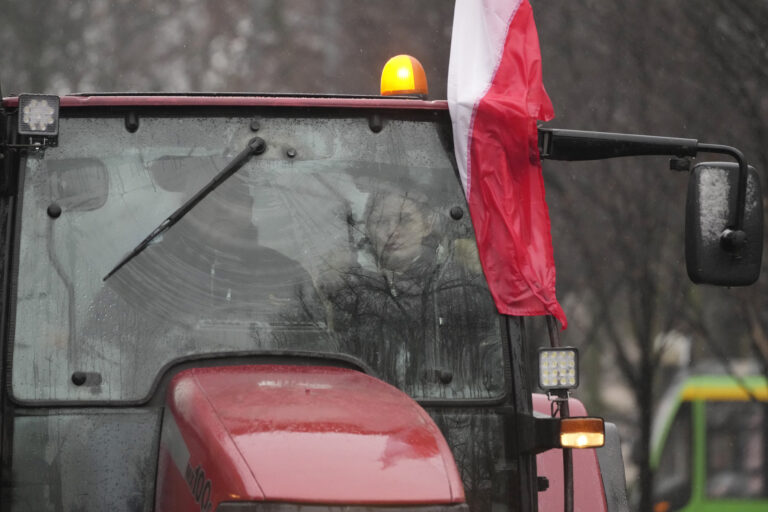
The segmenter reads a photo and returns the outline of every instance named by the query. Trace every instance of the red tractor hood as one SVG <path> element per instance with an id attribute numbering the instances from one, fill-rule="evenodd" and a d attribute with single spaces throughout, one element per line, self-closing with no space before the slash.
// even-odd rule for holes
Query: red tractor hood
<path id="1" fill-rule="evenodd" d="M 264 365 L 191 369 L 180 373 L 171 382 L 164 420 L 158 478 L 158 509 L 185 509 L 185 504 L 174 497 L 183 494 L 194 499 L 198 510 L 208 505 L 213 511 L 219 501 L 254 500 L 349 504 L 354 503 L 379 504 L 455 503 L 464 501 L 463 488 L 451 453 L 442 435 L 427 413 L 405 394 L 382 381 L 353 370 L 324 367 Z"/>

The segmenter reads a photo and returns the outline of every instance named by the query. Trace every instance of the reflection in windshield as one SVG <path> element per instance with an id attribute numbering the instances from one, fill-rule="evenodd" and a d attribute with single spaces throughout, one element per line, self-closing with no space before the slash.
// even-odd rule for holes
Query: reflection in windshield
<path id="1" fill-rule="evenodd" d="M 142 316 L 150 329 L 153 323 L 173 323 L 187 330 L 209 330 L 218 327 L 222 330 L 247 329 L 256 335 L 256 327 L 311 325 L 321 321 L 321 313 L 310 274 L 299 263 L 280 252 L 260 244 L 258 227 L 252 220 L 253 197 L 242 177 L 235 175 L 197 205 L 176 227 L 169 230 L 136 259 L 140 261 L 113 276 L 114 283 L 104 289 L 95 310 L 102 311 L 120 299 L 125 301 L 130 310 Z M 184 192 L 195 193 L 193 180 L 189 180 Z M 105 324 L 96 320 L 92 325 L 97 331 Z"/>
<path id="2" fill-rule="evenodd" d="M 153 228 L 216 175 L 248 137 L 249 119 L 187 119 L 188 133 L 179 136 L 178 119 L 145 119 L 135 137 L 125 132 L 120 120 L 63 120 L 62 129 L 70 143 L 29 161 L 25 184 L 13 381 L 14 395 L 23 399 L 137 400 L 145 397 L 164 366 L 186 356 L 235 351 L 239 353 L 307 352 L 351 356 L 385 380 L 418 398 L 493 398 L 504 392 L 499 324 L 483 278 L 461 189 L 433 123 L 391 122 L 388 142 L 384 145 L 361 118 L 357 128 L 352 120 L 269 120 L 262 123 L 268 151 L 239 170 L 105 283 L 100 278 Z M 94 189 L 96 209 L 67 209 L 54 223 L 44 213 L 51 202 L 67 203 L 61 189 L 50 185 L 48 163 L 71 158 L 98 160 L 105 166 L 111 178 Z M 77 371 L 100 377 L 75 387 L 69 377 Z M 297 158 L 285 158 L 285 145 L 297 148 Z M 77 192 L 88 201 L 87 190 Z"/>
<path id="3" fill-rule="evenodd" d="M 322 292 L 330 301 L 332 327 L 343 334 L 348 344 L 380 338 L 385 347 L 368 344 L 361 349 L 365 359 L 388 367 L 387 374 L 397 376 L 397 385 L 407 387 L 420 379 L 416 372 L 427 372 L 431 378 L 448 385 L 454 378 L 442 336 L 453 336 L 481 347 L 489 340 L 476 339 L 475 334 L 493 332 L 493 318 L 483 314 L 470 319 L 465 312 L 475 310 L 486 300 L 487 290 L 482 286 L 474 243 L 468 239 L 451 239 L 445 236 L 445 218 L 430 208 L 426 197 L 416 192 L 398 189 L 380 188 L 369 195 L 365 210 L 365 217 L 360 229 L 365 235 L 361 242 L 328 259 L 320 280 Z M 433 362 L 431 367 L 421 368 L 408 362 L 412 357 Z M 471 356 L 463 362 L 470 365 L 482 365 L 483 361 Z M 421 340 L 435 340 L 434 344 L 426 344 Z M 418 353 L 429 350 L 433 353 Z"/>
<path id="4" fill-rule="evenodd" d="M 768 436 L 764 428 L 768 404 L 756 402 L 710 402 L 706 404 L 707 463 L 706 473 L 707 477 L 706 492 L 707 497 L 715 499 L 756 499 L 768 497 L 768 477 L 765 472 L 768 467 Z"/>
<path id="5" fill-rule="evenodd" d="M 108 272 L 103 280 L 107 279 L 140 253 L 156 238 L 173 226 L 203 199 L 241 168 L 250 158 L 265 151 L 266 145 L 262 138 L 255 137 L 249 141 L 246 147 L 238 155 L 228 162 L 218 174 L 202 188 L 190 196 L 188 200 L 172 213 L 157 227 Z"/>
<path id="6" fill-rule="evenodd" d="M 178 339 L 181 346 L 193 344 L 195 352 L 205 350 L 206 345 L 239 351 L 276 349 L 314 351 L 336 351 L 323 325 L 321 308 L 308 272 L 296 261 L 273 249 L 259 244 L 258 228 L 244 219 L 231 218 L 225 225 L 215 216 L 206 219 L 193 210 L 189 215 L 189 222 L 170 230 L 165 236 L 136 259 L 137 265 L 129 265 L 113 277 L 115 283 L 97 298 L 94 309 L 100 311 L 117 308 L 118 314 L 108 323 L 97 317 L 89 319 L 85 333 L 86 339 L 105 339 L 104 328 L 136 333 L 144 339 Z M 212 196 L 199 204 L 200 213 L 241 208 L 235 203 L 228 204 Z"/>

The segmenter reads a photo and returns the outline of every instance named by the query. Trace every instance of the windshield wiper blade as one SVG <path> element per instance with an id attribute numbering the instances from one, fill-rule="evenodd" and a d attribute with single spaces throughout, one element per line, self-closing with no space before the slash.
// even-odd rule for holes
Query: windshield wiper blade
<path id="1" fill-rule="evenodd" d="M 253 156 L 262 154 L 266 149 L 266 142 L 261 137 L 254 137 L 248 143 L 246 148 L 237 155 L 208 183 L 168 217 L 109 271 L 103 279 L 105 281 L 138 255 L 158 236 L 166 231 L 180 220 L 203 199 L 243 166 Z"/>

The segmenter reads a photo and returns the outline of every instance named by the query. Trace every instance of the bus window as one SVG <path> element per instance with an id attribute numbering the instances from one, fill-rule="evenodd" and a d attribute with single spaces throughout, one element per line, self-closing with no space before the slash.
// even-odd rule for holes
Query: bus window
<path id="1" fill-rule="evenodd" d="M 690 501 L 691 487 L 692 434 L 691 421 L 691 408 L 690 403 L 682 403 L 669 429 L 655 476 L 655 503 L 665 503 L 662 509 L 670 512 L 678 510 Z"/>
<path id="2" fill-rule="evenodd" d="M 707 438 L 707 471 L 706 490 L 708 498 L 761 498 L 768 497 L 768 485 L 766 481 L 768 469 L 767 457 L 768 439 L 764 426 L 768 418 L 768 404 L 759 402 L 710 402 L 706 404 Z"/>

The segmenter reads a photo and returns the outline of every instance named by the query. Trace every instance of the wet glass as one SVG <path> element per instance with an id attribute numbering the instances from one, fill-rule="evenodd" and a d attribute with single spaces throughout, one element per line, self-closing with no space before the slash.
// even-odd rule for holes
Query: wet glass
<path id="1" fill-rule="evenodd" d="M 229 117 L 142 118 L 139 132 L 127 133 L 122 118 L 62 119 L 60 136 L 68 142 L 27 159 L 24 176 L 12 386 L 14 396 L 23 401 L 56 400 L 102 401 L 139 400 L 148 397 L 166 366 L 190 356 L 252 354 L 337 355 L 353 362 L 419 399 L 485 399 L 501 397 L 505 388 L 499 321 L 480 268 L 465 200 L 447 153 L 439 123 L 392 119 L 380 135 L 369 130 L 367 119 L 262 118 L 260 134 L 268 144 L 266 153 L 253 159 L 105 283 L 102 278 L 133 247 L 223 168 L 253 135 L 249 118 Z"/>
<path id="2" fill-rule="evenodd" d="M 132 409 L 91 411 L 53 410 L 52 414 L 39 416 L 18 416 L 13 423 L 14 435 L 12 484 L 3 488 L 3 510 L 49 512 L 65 510 L 77 511 L 94 510 L 128 510 L 138 512 L 148 512 L 153 509 L 155 475 L 157 464 L 157 445 L 159 438 L 160 411 Z"/>
<path id="3" fill-rule="evenodd" d="M 668 432 L 657 470 L 654 476 L 655 487 L 654 489 L 655 501 L 665 501 L 670 504 L 669 510 L 677 510 L 684 507 L 689 501 L 691 497 L 693 434 L 691 422 L 691 403 L 683 403 L 678 410 Z"/>
<path id="4" fill-rule="evenodd" d="M 768 435 L 765 428 L 765 423 L 768 418 L 768 404 L 759 402 L 711 402 L 706 404 L 707 454 L 706 493 L 709 498 L 722 499 L 768 498 Z"/>

